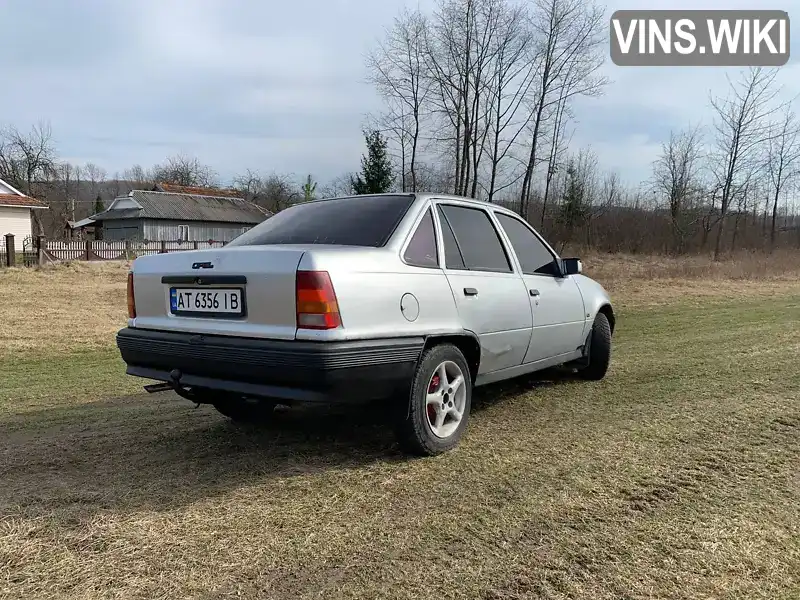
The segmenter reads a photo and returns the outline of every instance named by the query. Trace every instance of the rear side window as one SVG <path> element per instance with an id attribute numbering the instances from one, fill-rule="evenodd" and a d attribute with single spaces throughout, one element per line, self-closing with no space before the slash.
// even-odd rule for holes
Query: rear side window
<path id="1" fill-rule="evenodd" d="M 466 270 L 463 257 L 451 228 L 440 207 L 438 207 L 438 212 L 443 238 L 445 253 L 445 264 L 446 268 L 456 270 Z"/>
<path id="2" fill-rule="evenodd" d="M 536 274 L 558 276 L 554 257 L 546 247 L 529 228 L 516 218 L 501 214 L 496 214 L 498 220 L 506 233 L 517 256 L 524 274 L 532 275 Z"/>
<path id="3" fill-rule="evenodd" d="M 398 195 L 380 196 L 363 195 L 354 197 L 309 202 L 293 206 L 278 213 L 232 241 L 228 246 L 272 245 L 281 244 L 325 244 L 350 246 L 380 247 L 385 245 L 413 202 L 413 196 Z"/>
<path id="4" fill-rule="evenodd" d="M 484 210 L 450 205 L 443 205 L 441 210 L 453 233 L 466 268 L 475 271 L 508 272 L 512 271 L 509 261 L 496 230 L 488 215 Z"/>
<path id="5" fill-rule="evenodd" d="M 416 229 L 408 245 L 404 254 L 404 260 L 410 265 L 421 267 L 433 267 L 438 268 L 438 254 L 437 243 L 431 210 L 429 208 Z"/>

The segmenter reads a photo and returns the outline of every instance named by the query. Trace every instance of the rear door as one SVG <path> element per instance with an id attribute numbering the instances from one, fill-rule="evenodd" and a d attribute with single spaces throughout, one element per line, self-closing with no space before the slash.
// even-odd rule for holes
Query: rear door
<path id="1" fill-rule="evenodd" d="M 524 362 L 529 363 L 573 352 L 584 343 L 585 311 L 582 295 L 575 279 L 569 276 L 562 277 L 556 261 L 556 257 L 529 226 L 519 218 L 497 211 L 495 215 L 517 258 L 533 314 L 533 330 Z"/>
<path id="2" fill-rule="evenodd" d="M 531 333 L 532 317 L 525 284 L 514 269 L 488 212 L 480 208 L 443 201 L 437 204 L 437 217 L 444 249 L 446 275 L 457 303 L 460 318 L 464 327 L 478 335 L 481 347 L 481 364 L 479 372 L 482 374 L 520 365 L 528 349 Z"/>

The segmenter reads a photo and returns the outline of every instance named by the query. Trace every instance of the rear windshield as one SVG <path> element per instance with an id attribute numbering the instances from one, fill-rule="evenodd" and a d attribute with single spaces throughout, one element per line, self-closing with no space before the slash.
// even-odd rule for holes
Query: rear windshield
<path id="1" fill-rule="evenodd" d="M 413 201 L 413 197 L 409 195 L 369 196 L 359 196 L 310 202 L 293 206 L 280 212 L 233 240 L 228 246 L 274 245 L 279 244 L 322 244 L 379 247 L 386 244 Z"/>

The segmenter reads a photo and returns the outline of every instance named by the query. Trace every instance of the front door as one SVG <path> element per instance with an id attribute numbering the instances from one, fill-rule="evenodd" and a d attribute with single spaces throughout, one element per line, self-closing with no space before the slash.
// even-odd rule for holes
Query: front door
<path id="1" fill-rule="evenodd" d="M 488 212 L 482 209 L 456 204 L 438 204 L 437 212 L 444 248 L 446 275 L 457 303 L 460 318 L 464 327 L 477 335 L 481 346 L 480 374 L 487 373 L 521 365 L 528 348 L 531 334 L 532 318 L 527 292 L 523 281 L 515 271 Z"/>
<path id="2" fill-rule="evenodd" d="M 573 277 L 562 277 L 556 263 L 556 258 L 530 227 L 520 219 L 500 212 L 495 212 L 496 217 L 512 246 L 519 263 L 533 315 L 533 328 L 528 350 L 524 359 L 525 364 L 573 352 L 584 344 L 586 319 L 583 297 L 577 283 Z"/>

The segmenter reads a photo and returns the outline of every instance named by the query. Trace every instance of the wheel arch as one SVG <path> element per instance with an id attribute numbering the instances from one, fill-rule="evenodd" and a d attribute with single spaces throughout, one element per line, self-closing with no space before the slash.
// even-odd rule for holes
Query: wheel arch
<path id="1" fill-rule="evenodd" d="M 480 365 L 481 353 L 480 343 L 476 335 L 471 332 L 466 331 L 462 333 L 452 334 L 430 335 L 426 337 L 423 352 L 435 346 L 449 343 L 457 347 L 463 354 L 467 362 L 470 372 L 470 377 L 474 385 Z"/>
<path id="2" fill-rule="evenodd" d="M 616 319 L 613 309 L 610 303 L 604 303 L 599 307 L 597 312 L 605 315 L 608 319 L 612 335 L 613 335 L 615 329 Z"/>

